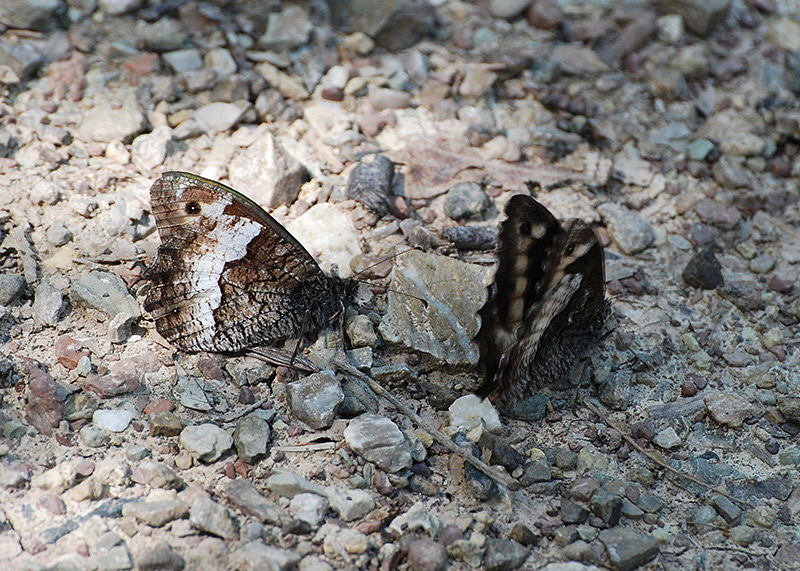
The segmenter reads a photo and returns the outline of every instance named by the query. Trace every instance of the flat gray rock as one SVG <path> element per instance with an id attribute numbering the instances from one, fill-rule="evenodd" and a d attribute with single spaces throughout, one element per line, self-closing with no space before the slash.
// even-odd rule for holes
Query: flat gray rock
<path id="1" fill-rule="evenodd" d="M 336 414 L 344 399 L 344 395 L 340 383 L 330 371 L 323 371 L 287 385 L 287 399 L 292 415 L 312 428 L 317 430 L 329 427 L 336 418 Z"/>
<path id="2" fill-rule="evenodd" d="M 102 312 L 112 318 L 120 313 L 125 313 L 131 316 L 139 317 L 141 313 L 138 302 L 129 292 L 123 280 L 113 273 L 101 271 L 93 271 L 81 276 L 79 280 L 73 283 L 70 289 L 71 298 L 77 304 L 92 308 Z"/>
<path id="3" fill-rule="evenodd" d="M 395 472 L 411 466 L 412 462 L 410 447 L 399 427 L 389 419 L 382 416 L 370 414 L 365 414 L 352 420 L 344 432 L 346 442 L 355 453 L 386 471 Z"/>
<path id="4" fill-rule="evenodd" d="M 477 363 L 478 356 L 477 347 L 471 342 L 479 327 L 477 312 L 485 301 L 486 291 L 484 280 L 486 274 L 483 268 L 442 256 L 416 251 L 412 251 L 397 258 L 392 275 L 392 290 L 389 294 L 389 307 L 378 329 L 386 341 L 403 345 L 413 350 L 426 353 L 438 361 L 450 365 L 472 365 Z M 419 300 L 404 293 L 424 299 L 427 303 L 427 308 Z"/>

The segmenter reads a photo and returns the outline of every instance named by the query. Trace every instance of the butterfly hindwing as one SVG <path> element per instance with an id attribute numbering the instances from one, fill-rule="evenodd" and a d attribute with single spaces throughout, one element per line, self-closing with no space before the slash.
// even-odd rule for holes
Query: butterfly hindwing
<path id="1" fill-rule="evenodd" d="M 605 317 L 603 252 L 594 232 L 581 220 L 569 220 L 563 228 L 543 205 L 526 195 L 515 195 L 506 206 L 507 219 L 501 225 L 498 269 L 486 303 L 480 312 L 481 328 L 476 339 L 480 350 L 480 366 L 484 381 L 477 392 L 481 396 L 493 396 L 504 405 L 567 374 L 575 358 L 599 332 Z"/>
<path id="2" fill-rule="evenodd" d="M 255 344 L 268 343 L 299 333 L 308 312 L 315 322 L 327 320 L 341 304 L 330 280 L 300 243 L 269 215 L 251 200 L 222 184 L 185 173 L 169 172 L 157 180 L 151 188 L 151 205 L 162 242 L 155 261 L 145 274 L 153 283 L 144 306 L 153 315 L 159 333 L 181 350 L 234 352 Z"/>

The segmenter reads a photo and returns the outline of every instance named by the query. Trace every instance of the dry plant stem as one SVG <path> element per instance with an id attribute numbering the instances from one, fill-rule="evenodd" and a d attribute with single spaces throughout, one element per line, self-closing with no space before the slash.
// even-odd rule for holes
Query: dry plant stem
<path id="1" fill-rule="evenodd" d="M 641 446 L 631 437 L 618 424 L 602 411 L 599 405 L 586 398 L 585 405 L 608 425 L 617 430 L 621 435 L 633 448 L 656 464 L 664 469 L 727 498 L 731 500 L 751 508 L 755 508 L 749 502 L 736 498 L 725 491 L 710 485 L 690 474 L 671 467 L 652 453 Z"/>
<path id="2" fill-rule="evenodd" d="M 444 447 L 463 458 L 467 462 L 500 484 L 511 490 L 517 490 L 521 487 L 520 483 L 509 475 L 496 469 L 479 459 L 465 452 L 446 435 L 437 429 L 431 426 L 415 412 L 406 406 L 397 398 L 369 376 L 363 373 L 348 363 L 338 355 L 333 362 L 340 369 L 365 384 L 375 393 L 386 400 Z"/>

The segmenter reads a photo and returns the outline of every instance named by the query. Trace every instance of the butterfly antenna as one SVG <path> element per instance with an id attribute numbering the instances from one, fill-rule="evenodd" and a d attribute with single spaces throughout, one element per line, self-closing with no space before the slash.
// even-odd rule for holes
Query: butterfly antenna
<path id="1" fill-rule="evenodd" d="M 357 276 L 363 274 L 368 270 L 411 251 L 416 250 L 412 246 L 390 256 L 384 258 L 366 267 L 355 273 L 351 279 L 358 283 L 362 283 L 369 286 L 376 287 L 380 287 L 386 291 L 394 293 L 398 295 L 403 295 L 420 301 L 427 310 L 428 304 L 427 300 L 415 295 L 375 284 L 364 280 L 358 279 Z"/>
<path id="2" fill-rule="evenodd" d="M 426 310 L 429 304 L 428 301 L 423 298 L 410 293 L 404 292 L 391 288 L 384 286 L 379 285 L 371 282 L 354 278 L 349 278 L 356 282 L 364 284 L 373 287 L 381 288 L 385 291 L 412 298 L 422 303 Z"/>
<path id="3" fill-rule="evenodd" d="M 364 273 L 368 270 L 373 268 L 383 263 L 398 257 L 404 254 L 416 249 L 412 247 L 407 248 L 407 249 L 384 258 L 368 266 L 355 273 L 354 276 L 360 275 Z"/>

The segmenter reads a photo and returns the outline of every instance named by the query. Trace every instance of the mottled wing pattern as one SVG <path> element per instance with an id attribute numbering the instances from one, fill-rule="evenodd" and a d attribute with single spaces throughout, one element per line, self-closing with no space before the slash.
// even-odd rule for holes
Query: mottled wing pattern
<path id="1" fill-rule="evenodd" d="M 506 207 L 507 220 L 501 225 L 498 269 L 487 302 L 480 312 L 481 328 L 477 337 L 483 382 L 477 393 L 481 396 L 495 396 L 501 405 L 505 405 L 567 374 L 574 360 L 597 336 L 605 319 L 604 278 L 603 252 L 594 232 L 581 220 L 569 220 L 563 228 L 545 207 L 527 195 L 515 195 Z"/>
<path id="2" fill-rule="evenodd" d="M 234 352 L 256 344 L 271 343 L 299 333 L 306 319 L 315 324 L 326 323 L 342 304 L 330 278 L 326 277 L 312 257 L 295 238 L 254 202 L 241 194 L 219 183 L 186 173 L 168 172 L 161 176 L 151 187 L 151 205 L 162 242 L 154 262 L 145 274 L 153 283 L 145 301 L 145 309 L 153 315 L 158 332 L 178 348 L 187 351 Z"/>

